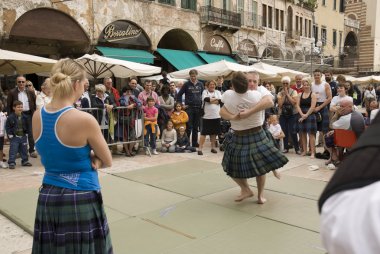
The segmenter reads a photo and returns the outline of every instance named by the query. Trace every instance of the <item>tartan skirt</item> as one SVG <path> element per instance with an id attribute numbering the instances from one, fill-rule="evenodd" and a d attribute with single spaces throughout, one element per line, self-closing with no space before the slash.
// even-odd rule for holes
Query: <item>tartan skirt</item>
<path id="1" fill-rule="evenodd" d="M 227 175 L 233 178 L 250 178 L 263 175 L 269 172 L 282 167 L 289 161 L 275 146 L 274 142 L 270 139 L 269 139 L 266 131 L 262 129 L 255 132 L 249 132 L 243 135 L 238 135 L 232 132 L 229 132 L 224 141 L 223 145 L 225 149 L 222 162 L 222 166 Z"/>
<path id="2" fill-rule="evenodd" d="M 300 122 L 297 120 L 301 118 L 300 117 L 299 113 L 297 116 L 296 127 L 296 132 L 315 133 L 317 132 L 317 126 L 316 115 L 313 113 L 306 118 L 306 119 L 301 122 Z M 301 107 L 302 112 L 306 114 L 309 109 L 310 108 L 302 107 Z"/>
<path id="3" fill-rule="evenodd" d="M 79 191 L 57 187 L 49 185 L 43 185 L 40 190 L 37 206 L 34 230 L 33 245 L 32 254 L 42 254 L 51 253 L 58 254 L 71 253 L 92 254 L 96 253 L 103 254 L 111 254 L 113 251 L 107 219 L 104 211 L 101 193 L 96 191 Z"/>
<path id="4" fill-rule="evenodd" d="M 326 106 L 319 111 L 320 112 L 322 117 L 322 121 L 321 122 L 317 122 L 317 129 L 318 131 L 327 132 L 329 131 L 329 110 L 327 106 Z M 321 105 L 323 103 L 317 103 L 317 106 Z"/>

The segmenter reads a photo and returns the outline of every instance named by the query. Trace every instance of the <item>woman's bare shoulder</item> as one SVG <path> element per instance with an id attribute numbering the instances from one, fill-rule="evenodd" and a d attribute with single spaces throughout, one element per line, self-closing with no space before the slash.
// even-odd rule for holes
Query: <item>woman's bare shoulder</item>
<path id="1" fill-rule="evenodd" d="M 86 112 L 78 110 L 74 109 L 76 110 L 71 110 L 67 116 L 68 120 L 74 125 L 77 127 L 79 126 L 81 128 L 85 130 L 91 126 L 96 123 L 97 125 L 96 119 L 90 114 Z"/>

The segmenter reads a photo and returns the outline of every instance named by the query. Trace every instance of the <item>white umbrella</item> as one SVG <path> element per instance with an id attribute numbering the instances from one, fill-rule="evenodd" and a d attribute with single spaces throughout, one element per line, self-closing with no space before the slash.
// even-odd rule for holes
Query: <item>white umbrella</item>
<path id="1" fill-rule="evenodd" d="M 309 75 L 309 74 L 293 70 L 281 67 L 268 64 L 261 62 L 259 62 L 252 65 L 258 68 L 263 70 L 270 71 L 277 73 L 277 75 L 276 79 L 280 79 L 285 76 L 289 76 L 292 79 L 294 79 L 296 75 L 301 75 L 304 77 L 308 77 Z M 270 78 L 267 78 L 273 81 L 275 80 L 271 78 Z"/>
<path id="2" fill-rule="evenodd" d="M 355 83 L 362 84 L 363 84 L 380 83 L 380 76 L 376 76 L 372 75 L 373 76 L 368 76 L 364 77 L 356 78 Z"/>
<path id="3" fill-rule="evenodd" d="M 79 61 L 84 65 L 88 74 L 94 78 L 114 77 L 123 78 L 127 78 L 133 76 L 148 76 L 159 73 L 161 72 L 161 68 L 144 64 L 111 58 L 100 56 L 96 54 L 91 55 L 87 54 L 77 59 Z"/>
<path id="4" fill-rule="evenodd" d="M 216 62 L 199 66 L 186 69 L 170 73 L 170 76 L 175 78 L 188 79 L 189 77 L 189 72 L 192 68 L 198 71 L 198 79 L 205 80 L 210 80 L 215 79 L 219 76 L 224 76 L 225 79 L 230 79 L 232 73 L 237 71 L 246 72 L 257 71 L 260 75 L 260 77 L 277 77 L 276 73 L 272 71 L 264 70 L 258 68 L 252 65 L 251 66 L 243 65 L 222 60 L 217 62 Z"/>
<path id="5" fill-rule="evenodd" d="M 141 78 L 142 81 L 149 80 L 153 80 L 158 81 L 164 78 L 163 77 L 162 75 L 156 75 L 154 76 L 150 76 Z M 176 82 L 180 81 L 184 82 L 188 80 L 186 79 L 180 79 L 171 77 L 170 73 L 169 75 L 168 73 L 167 77 L 169 80 L 170 81 Z"/>
<path id="6" fill-rule="evenodd" d="M 42 72 L 50 72 L 52 67 L 57 61 L 52 59 L 26 54 L 5 50 L 0 49 L 0 73 L 5 75 L 26 74 Z"/>

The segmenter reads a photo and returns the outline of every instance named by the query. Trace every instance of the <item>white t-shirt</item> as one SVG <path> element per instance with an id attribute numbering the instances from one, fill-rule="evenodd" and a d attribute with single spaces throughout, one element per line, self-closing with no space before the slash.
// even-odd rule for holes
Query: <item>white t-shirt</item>
<path id="1" fill-rule="evenodd" d="M 348 115 L 341 116 L 339 119 L 332 123 L 333 130 L 334 129 L 340 129 L 349 130 L 351 127 L 351 123 L 350 125 L 351 119 L 351 114 L 346 114 Z"/>
<path id="2" fill-rule="evenodd" d="M 282 129 L 281 128 L 280 124 L 274 124 L 276 125 L 270 124 L 268 129 L 270 133 L 271 133 L 273 137 L 275 137 L 281 134 Z"/>
<path id="3" fill-rule="evenodd" d="M 351 101 L 352 102 L 353 102 L 353 98 L 350 96 L 346 96 L 348 95 L 343 96 L 337 95 L 338 96 L 334 96 L 331 101 L 330 106 L 333 107 L 331 106 L 336 106 L 336 105 L 340 106 L 340 101 L 343 99 L 347 99 Z"/>
<path id="4" fill-rule="evenodd" d="M 265 95 L 270 95 L 273 101 L 274 99 L 274 95 L 267 89 L 263 86 L 258 86 L 257 89 L 257 91 L 261 93 L 262 97 L 267 96 Z M 265 118 L 265 110 L 263 110 L 262 112 L 261 110 L 262 124 L 264 124 Z"/>
<path id="5" fill-rule="evenodd" d="M 379 111 L 379 109 L 373 109 L 371 112 L 370 119 L 370 123 L 372 123 L 372 122 L 375 118 L 377 115 Z"/>
<path id="6" fill-rule="evenodd" d="M 259 102 L 262 97 L 261 93 L 257 91 L 250 90 L 243 94 L 239 94 L 232 90 L 229 90 L 224 93 L 222 97 L 222 101 L 227 110 L 232 114 L 237 114 L 243 109 L 248 109 L 254 106 Z M 237 130 L 244 130 L 249 129 L 263 125 L 262 112 L 257 112 L 244 119 L 236 120 L 230 120 L 232 129 Z"/>
<path id="7" fill-rule="evenodd" d="M 220 118 L 220 113 L 219 115 L 220 109 L 220 105 L 218 104 L 213 104 L 206 102 L 204 102 L 204 111 L 205 113 L 203 117 L 201 118 L 208 119 L 215 119 Z M 213 92 L 209 92 L 207 89 L 203 91 L 202 96 L 202 100 L 203 102 L 205 98 L 208 97 L 216 99 L 221 99 L 222 97 L 222 95 L 220 91 L 216 90 Z"/>
<path id="8" fill-rule="evenodd" d="M 322 242 L 328 253 L 361 254 L 375 254 L 379 253 L 380 247 L 380 194 L 380 183 L 379 181 L 364 187 L 340 192 L 327 199 L 322 208 L 321 217 L 321 232 Z"/>

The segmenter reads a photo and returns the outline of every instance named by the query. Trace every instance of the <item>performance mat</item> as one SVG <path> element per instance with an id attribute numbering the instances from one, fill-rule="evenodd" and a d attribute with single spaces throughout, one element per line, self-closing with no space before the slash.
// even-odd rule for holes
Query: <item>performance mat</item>
<path id="1" fill-rule="evenodd" d="M 198 160 L 188 160 L 183 162 L 171 163 L 113 175 L 109 174 L 100 178 L 104 203 L 110 226 L 115 253 L 155 254 L 160 253 L 172 254 L 176 253 L 181 254 L 193 253 L 210 254 L 237 253 L 284 254 L 325 253 L 321 246 L 319 233 L 319 219 L 317 211 L 316 200 L 326 183 L 284 175 L 280 181 L 268 175 L 265 196 L 269 200 L 264 206 L 256 203 L 257 190 L 253 186 L 255 196 L 240 202 L 234 202 L 234 198 L 240 193 L 234 182 L 224 174 L 220 164 Z M 38 187 L 0 194 L 0 212 L 29 232 L 33 232 L 34 218 L 38 192 Z M 255 180 L 251 179 L 250 184 L 255 186 Z"/>

